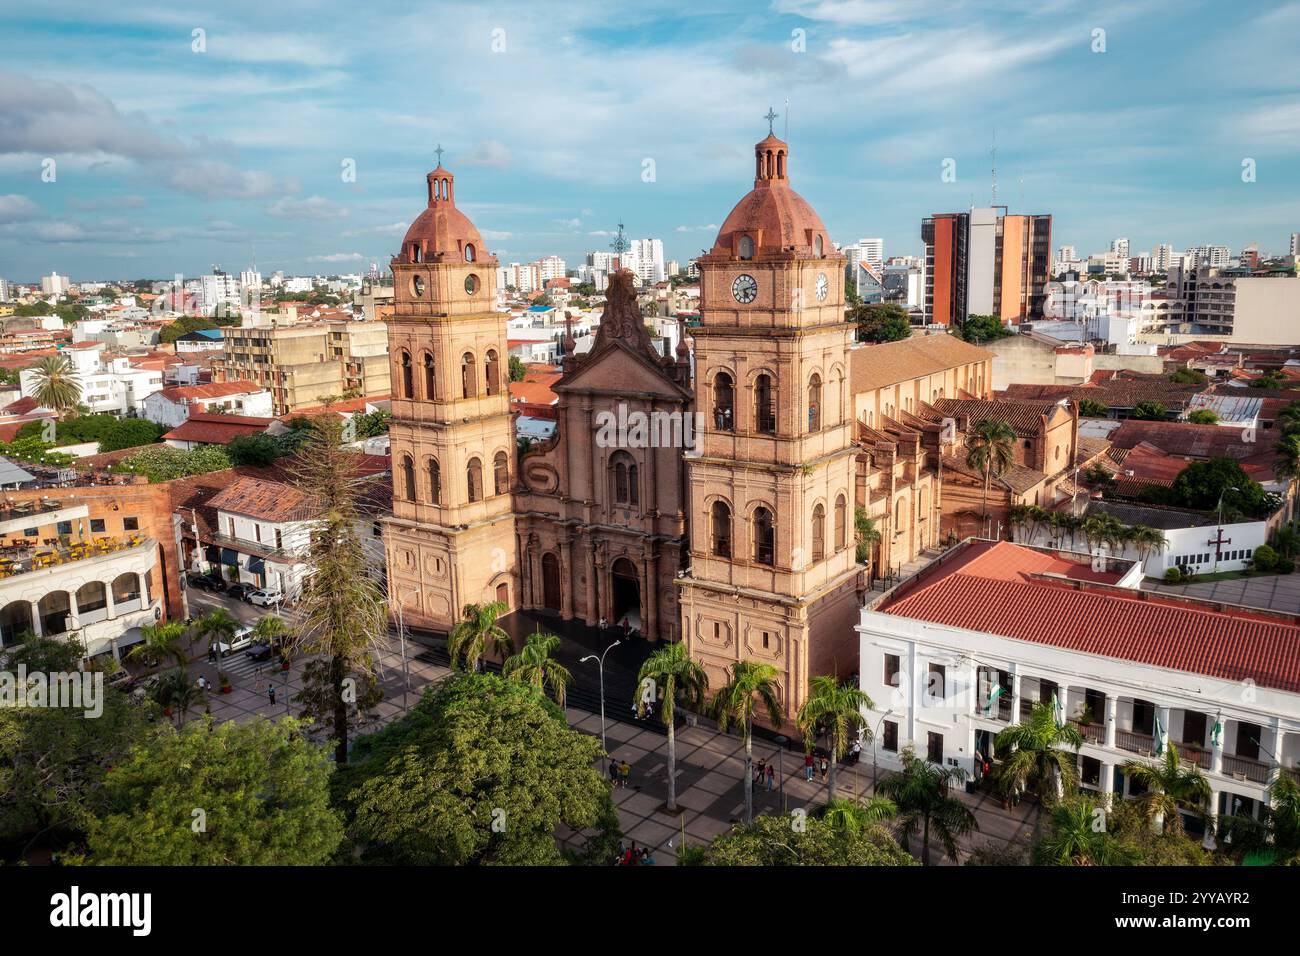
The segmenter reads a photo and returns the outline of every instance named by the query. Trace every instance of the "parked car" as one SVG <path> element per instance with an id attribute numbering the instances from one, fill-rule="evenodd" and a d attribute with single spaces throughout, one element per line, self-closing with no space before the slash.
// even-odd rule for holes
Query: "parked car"
<path id="1" fill-rule="evenodd" d="M 230 597 L 241 600 L 247 600 L 249 595 L 258 589 L 254 584 L 243 582 L 238 582 L 230 585 L 226 592 Z"/>
<path id="2" fill-rule="evenodd" d="M 190 585 L 201 590 L 222 593 L 225 589 L 225 584 L 219 577 L 212 575 L 188 575 L 188 581 Z"/>
<path id="3" fill-rule="evenodd" d="M 266 607 L 282 602 L 283 598 L 283 594 L 277 589 L 264 588 L 254 590 L 250 592 L 245 596 L 245 600 L 254 605 Z"/>
<path id="4" fill-rule="evenodd" d="M 138 702 L 143 701 L 158 684 L 162 680 L 160 675 L 155 674 L 146 676 L 134 684 L 130 691 L 131 698 Z"/>
<path id="5" fill-rule="evenodd" d="M 236 652 L 250 647 L 253 642 L 253 627 L 246 626 L 238 629 L 229 643 L 219 642 L 216 646 L 221 657 L 225 658 Z"/>
<path id="6" fill-rule="evenodd" d="M 251 660 L 255 662 L 265 662 L 270 660 L 274 654 L 275 650 L 270 644 L 264 643 L 256 643 L 249 648 L 246 656 Z"/>

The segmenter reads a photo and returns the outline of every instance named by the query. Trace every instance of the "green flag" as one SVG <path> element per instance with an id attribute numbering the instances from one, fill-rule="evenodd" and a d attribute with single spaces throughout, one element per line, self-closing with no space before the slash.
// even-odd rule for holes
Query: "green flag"
<path id="1" fill-rule="evenodd" d="M 1065 722 L 1064 709 L 1056 694 L 1054 692 L 1051 699 L 1051 706 L 1054 720 L 1057 727 L 1060 728 L 1064 726 Z"/>
<path id="2" fill-rule="evenodd" d="M 986 704 L 986 714 L 991 714 L 996 703 L 1003 693 L 1005 689 L 1000 685 L 995 685 L 988 696 Z"/>
<path id="3" fill-rule="evenodd" d="M 1153 717 L 1154 723 L 1154 730 L 1155 754 L 1158 756 L 1162 755 L 1164 750 L 1164 730 L 1159 719 L 1158 715 Z"/>
<path id="4" fill-rule="evenodd" d="M 1212 728 L 1211 735 L 1211 740 L 1212 746 L 1217 748 L 1222 746 L 1222 736 L 1223 728 L 1221 715 L 1216 714 L 1215 722 Z"/>

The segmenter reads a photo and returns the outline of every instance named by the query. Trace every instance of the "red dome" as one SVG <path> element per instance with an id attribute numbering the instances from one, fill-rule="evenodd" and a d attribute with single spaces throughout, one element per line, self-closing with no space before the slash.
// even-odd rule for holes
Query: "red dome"
<path id="1" fill-rule="evenodd" d="M 490 257 L 476 227 L 454 204 L 454 175 L 440 165 L 426 176 L 428 187 L 428 206 L 407 229 L 398 258 L 410 262 L 430 261 L 457 262 L 481 261 Z"/>
<path id="2" fill-rule="evenodd" d="M 754 255 L 793 252 L 802 255 L 818 257 L 835 254 L 822 221 L 811 205 L 790 187 L 787 164 L 789 153 L 788 145 L 772 134 L 755 146 L 755 188 L 739 201 L 722 224 L 711 254 L 748 258 Z M 752 244 L 752 248 L 742 246 L 747 238 Z"/>

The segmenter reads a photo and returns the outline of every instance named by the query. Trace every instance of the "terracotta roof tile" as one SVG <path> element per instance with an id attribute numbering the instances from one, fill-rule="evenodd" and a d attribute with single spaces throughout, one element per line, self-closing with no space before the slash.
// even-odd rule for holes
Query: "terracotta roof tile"
<path id="1" fill-rule="evenodd" d="M 915 335 L 901 341 L 854 347 L 850 353 L 850 376 L 854 395 L 968 364 L 993 360 L 993 353 L 948 334 Z"/>

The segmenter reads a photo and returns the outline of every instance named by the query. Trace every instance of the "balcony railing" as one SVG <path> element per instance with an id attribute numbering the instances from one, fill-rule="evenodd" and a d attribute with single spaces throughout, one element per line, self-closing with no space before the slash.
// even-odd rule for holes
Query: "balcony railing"
<path id="1" fill-rule="evenodd" d="M 124 539 L 101 537 L 74 544 L 47 548 L 5 549 L 0 555 L 0 578 L 7 578 L 22 574 L 77 562 L 135 548 L 147 540 L 141 535 L 133 535 Z"/>
<path id="2" fill-rule="evenodd" d="M 1223 754 L 1223 771 L 1225 775 L 1243 778 L 1260 783 L 1268 783 L 1271 769 L 1269 765 L 1259 761 L 1234 755 Z"/>
<path id="3" fill-rule="evenodd" d="M 1087 742 L 1103 745 L 1105 744 L 1105 730 L 1104 726 L 1097 724 L 1086 724 L 1071 720 L 1070 723 L 1073 724 Z"/>
<path id="4" fill-rule="evenodd" d="M 1155 750 L 1153 736 L 1129 731 L 1116 730 L 1116 747 L 1135 753 L 1154 756 Z"/>
<path id="5" fill-rule="evenodd" d="M 1210 770 L 1212 766 L 1212 754 L 1209 750 L 1194 749 L 1188 744 L 1178 745 L 1180 761 L 1189 765 L 1198 767 L 1204 770 Z"/>

